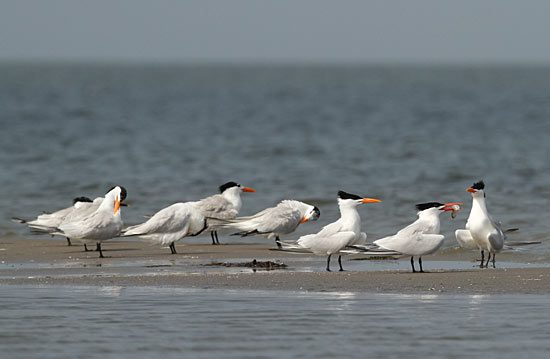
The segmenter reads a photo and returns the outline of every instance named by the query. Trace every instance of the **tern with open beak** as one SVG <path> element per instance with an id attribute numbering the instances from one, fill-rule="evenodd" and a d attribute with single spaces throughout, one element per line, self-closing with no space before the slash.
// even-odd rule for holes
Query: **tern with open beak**
<path id="1" fill-rule="evenodd" d="M 496 253 L 503 249 L 506 236 L 501 227 L 500 223 L 492 218 L 487 209 L 486 202 L 485 185 L 483 181 L 478 181 L 465 190 L 472 195 L 472 207 L 465 228 L 455 231 L 456 238 L 460 245 L 466 248 L 471 248 L 475 245 L 481 252 L 481 259 L 480 268 L 487 268 L 491 257 L 493 268 L 495 268 Z M 485 254 L 486 250 L 488 254 L 487 260 L 485 264 Z"/>
<path id="2" fill-rule="evenodd" d="M 416 272 L 414 265 L 414 257 L 417 256 L 420 268 L 420 272 L 424 272 L 422 265 L 422 256 L 435 253 L 442 245 L 444 240 L 444 236 L 440 234 L 440 213 L 445 212 L 449 212 L 454 213 L 461 204 L 457 202 L 444 203 L 434 202 L 416 204 L 418 219 L 413 223 L 402 229 L 395 234 L 372 242 L 379 249 L 397 252 L 397 255 L 411 256 L 411 260 L 412 272 Z"/>

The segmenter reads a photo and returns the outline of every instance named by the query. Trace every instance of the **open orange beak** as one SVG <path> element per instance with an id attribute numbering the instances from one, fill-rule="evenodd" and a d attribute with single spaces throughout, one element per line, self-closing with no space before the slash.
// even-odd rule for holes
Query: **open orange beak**
<path id="1" fill-rule="evenodd" d="M 368 198 L 362 198 L 361 201 L 361 203 L 377 203 L 382 201 L 378 199 Z"/>
<path id="2" fill-rule="evenodd" d="M 114 209 L 113 209 L 115 216 L 119 210 L 120 206 L 120 201 L 118 197 L 115 200 L 114 205 Z"/>
<path id="3" fill-rule="evenodd" d="M 465 190 L 470 193 L 474 193 L 477 191 L 471 187 L 470 187 Z"/>
<path id="4" fill-rule="evenodd" d="M 444 211 L 454 211 L 458 209 L 456 208 L 460 209 L 460 206 L 464 203 L 460 202 L 448 202 L 450 203 L 445 203 L 443 208 L 441 209 Z M 459 207 L 456 207 L 457 206 Z"/>
<path id="5" fill-rule="evenodd" d="M 257 192 L 253 189 L 248 187 L 243 187 L 240 189 L 244 192 Z"/>

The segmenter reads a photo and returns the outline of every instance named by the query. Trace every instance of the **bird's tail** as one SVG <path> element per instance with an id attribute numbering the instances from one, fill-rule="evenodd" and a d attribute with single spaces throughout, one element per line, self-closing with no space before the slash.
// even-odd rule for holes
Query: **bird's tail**
<path id="1" fill-rule="evenodd" d="M 214 219 L 213 222 L 217 228 L 229 231 L 233 233 L 230 235 L 238 235 L 243 237 L 248 236 L 266 234 L 261 232 L 256 229 L 256 224 L 251 220 L 247 218 L 236 218 L 234 219 L 230 219 L 224 220 Z"/>
<path id="2" fill-rule="evenodd" d="M 276 249 L 272 249 L 272 250 L 289 252 L 300 253 L 312 253 L 312 251 L 306 248 L 305 248 L 296 242 L 287 242 L 279 240 L 275 241 L 282 247 Z"/>
<path id="3" fill-rule="evenodd" d="M 17 217 L 13 217 L 11 218 L 12 222 L 21 224 L 25 224 L 30 221 L 28 220 Z"/>
<path id="4" fill-rule="evenodd" d="M 543 242 L 541 241 L 505 241 L 505 247 L 509 247 L 512 248 L 524 246 L 540 244 Z"/>
<path id="5" fill-rule="evenodd" d="M 401 256 L 402 253 L 395 251 L 385 249 L 377 246 L 373 244 L 368 244 L 364 245 L 354 245 L 348 246 L 341 250 L 340 252 L 348 254 L 360 254 L 370 256 Z"/>
<path id="6" fill-rule="evenodd" d="M 137 224 L 139 225 L 130 226 L 121 230 L 121 233 L 119 237 L 130 237 L 144 235 L 143 231 L 139 228 L 143 225 L 141 224 Z"/>
<path id="7" fill-rule="evenodd" d="M 61 235 L 65 235 L 57 233 L 59 232 L 63 233 L 62 232 L 59 228 L 55 227 L 32 224 L 33 225 L 29 225 L 29 229 L 32 234 L 42 234 Z"/>

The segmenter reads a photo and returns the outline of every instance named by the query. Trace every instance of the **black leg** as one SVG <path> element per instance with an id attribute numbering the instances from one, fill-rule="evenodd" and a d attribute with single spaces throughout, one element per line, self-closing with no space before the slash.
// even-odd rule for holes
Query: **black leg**
<path id="1" fill-rule="evenodd" d="M 214 231 L 209 232 L 211 233 L 212 243 L 212 245 L 216 245 Z"/>
<path id="2" fill-rule="evenodd" d="M 496 253 L 493 253 L 492 264 L 493 268 L 496 268 L 495 262 L 496 258 Z"/>
<path id="3" fill-rule="evenodd" d="M 489 252 L 486 264 L 485 263 L 485 268 L 488 268 L 489 263 L 491 256 L 491 252 Z"/>
<path id="4" fill-rule="evenodd" d="M 84 251 L 86 252 L 91 251 L 93 251 L 88 249 L 86 244 L 84 244 Z"/>
<path id="5" fill-rule="evenodd" d="M 343 267 L 342 266 L 341 259 L 341 255 L 339 255 L 338 259 L 339 267 L 339 271 L 344 271 Z"/>
<path id="6" fill-rule="evenodd" d="M 101 243 L 99 242 L 97 242 L 96 247 L 96 251 L 99 251 L 100 255 L 99 254 L 99 258 L 104 258 L 103 253 L 102 255 Z"/>
<path id="7" fill-rule="evenodd" d="M 415 257 L 411 256 L 411 260 L 410 260 L 412 268 L 412 272 L 415 273 L 416 273 L 416 271 L 414 265 L 414 258 Z"/>
<path id="8" fill-rule="evenodd" d="M 419 261 L 420 268 L 420 272 L 424 272 L 423 269 L 422 264 L 422 260 L 420 256 L 418 261 Z"/>
<path id="9" fill-rule="evenodd" d="M 214 231 L 216 242 L 217 245 L 221 244 L 220 243 L 218 237 L 217 231 Z"/>
<path id="10" fill-rule="evenodd" d="M 327 265 L 326 270 L 330 272 L 331 271 L 330 268 L 330 263 L 331 255 L 329 255 L 327 259 Z"/>
<path id="11" fill-rule="evenodd" d="M 280 239 L 279 236 L 276 236 L 276 239 L 275 239 L 278 249 L 282 249 L 282 245 L 279 243 Z"/>
<path id="12" fill-rule="evenodd" d="M 66 240 L 67 238 L 67 245 L 70 246 L 72 245 L 70 238 L 67 237 Z"/>
<path id="13" fill-rule="evenodd" d="M 481 261 L 480 268 L 483 268 L 484 264 L 484 250 L 481 250 Z"/>
<path id="14" fill-rule="evenodd" d="M 173 254 L 177 254 L 175 246 L 175 242 L 172 242 L 169 247 L 170 247 L 172 255 Z"/>

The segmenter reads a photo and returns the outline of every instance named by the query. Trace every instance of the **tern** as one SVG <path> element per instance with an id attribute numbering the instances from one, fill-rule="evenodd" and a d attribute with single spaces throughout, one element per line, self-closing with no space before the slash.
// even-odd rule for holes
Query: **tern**
<path id="1" fill-rule="evenodd" d="M 208 229 L 211 235 L 213 245 L 220 244 L 218 239 L 217 230 L 220 223 L 217 219 L 222 221 L 236 218 L 242 206 L 241 192 L 255 192 L 255 190 L 251 188 L 242 186 L 236 182 L 230 181 L 220 186 L 219 189 L 220 193 L 203 199 L 196 203 L 196 207 L 201 211 L 204 216 L 208 218 Z"/>
<path id="2" fill-rule="evenodd" d="M 492 255 L 492 265 L 495 269 L 495 254 L 503 249 L 506 236 L 502 228 L 500 223 L 492 218 L 487 209 L 486 202 L 485 185 L 483 181 L 478 181 L 465 190 L 472 195 L 472 208 L 466 224 L 465 229 L 455 231 L 455 235 L 458 242 L 463 248 L 472 248 L 477 247 L 481 252 L 481 261 L 480 268 L 487 268 Z M 487 263 L 484 263 L 484 256 L 486 250 L 488 253 Z"/>
<path id="3" fill-rule="evenodd" d="M 60 224 L 68 223 L 80 220 L 90 215 L 97 210 L 103 201 L 105 197 L 96 197 L 93 201 L 87 202 L 82 204 L 77 208 L 71 212 L 64 218 Z M 124 186 L 119 186 L 121 190 L 120 197 L 120 207 L 127 206 L 124 202 L 127 197 L 127 191 Z M 84 244 L 84 250 L 89 251 L 85 242 Z M 108 193 L 116 187 L 112 187 L 106 192 Z M 68 237 L 67 240 L 71 240 Z"/>
<path id="4" fill-rule="evenodd" d="M 92 202 L 90 198 L 82 196 L 73 199 L 73 205 L 69 207 L 50 213 L 43 213 L 33 220 L 27 220 L 13 216 L 12 220 L 17 223 L 26 224 L 32 232 L 37 234 L 48 233 L 53 230 L 57 229 L 64 219 L 72 213 L 82 207 L 83 207 Z M 68 246 L 70 246 L 71 242 L 69 238 L 67 238 Z"/>
<path id="5" fill-rule="evenodd" d="M 116 186 L 107 193 L 101 203 L 94 212 L 82 218 L 76 218 L 70 221 L 65 221 L 60 224 L 57 231 L 51 234 L 59 235 L 85 242 L 96 242 L 96 250 L 100 253 L 99 257 L 103 258 L 101 243 L 106 240 L 119 236 L 123 225 L 120 208 L 121 204 L 121 195 L 123 191 L 121 186 Z"/>
<path id="6" fill-rule="evenodd" d="M 173 254 L 177 254 L 175 246 L 175 242 L 189 236 L 196 236 L 203 232 L 207 227 L 207 220 L 196 206 L 197 202 L 179 202 L 171 205 L 157 212 L 144 223 L 125 228 L 121 237 L 138 236 L 152 241 L 164 246 L 168 246 Z"/>
<path id="7" fill-rule="evenodd" d="M 338 203 L 341 216 L 337 221 L 327 225 L 321 229 L 318 233 L 302 236 L 294 243 L 280 242 L 283 246 L 283 250 L 305 250 L 321 256 L 327 255 L 327 265 L 326 270 L 330 272 L 330 259 L 333 254 L 339 254 L 338 260 L 340 272 L 344 270 L 341 263 L 341 250 L 351 245 L 361 244 L 366 241 L 366 233 L 361 232 L 361 220 L 357 208 L 358 204 L 369 203 L 377 203 L 382 201 L 377 199 L 362 197 L 342 191 L 338 191 Z"/>
<path id="8" fill-rule="evenodd" d="M 444 240 L 444 236 L 440 234 L 440 220 L 439 215 L 443 212 L 455 212 L 461 203 L 455 202 L 446 203 L 432 202 L 416 204 L 418 219 L 414 222 L 393 235 L 374 241 L 375 249 L 382 250 L 392 251 L 402 255 L 411 256 L 412 273 L 416 272 L 414 264 L 414 257 L 417 256 L 420 268 L 420 272 L 424 272 L 422 265 L 422 256 L 435 253 L 442 245 Z M 366 252 L 370 251 L 367 248 Z"/>
<path id="9" fill-rule="evenodd" d="M 310 221 L 314 221 L 318 219 L 320 215 L 320 211 L 317 207 L 295 200 L 283 200 L 277 206 L 268 208 L 257 213 L 251 216 L 237 218 L 232 220 L 228 220 L 227 223 L 220 225 L 220 228 L 237 231 L 234 235 L 248 236 L 257 234 L 267 236 L 268 239 L 274 239 L 280 249 L 281 247 L 280 240 L 280 236 L 294 232 L 300 224 Z"/>
<path id="10" fill-rule="evenodd" d="M 102 197 L 97 197 L 93 200 L 87 197 L 78 197 L 73 200 L 74 204 L 73 206 L 59 211 L 45 217 L 44 220 L 33 222 L 33 224 L 29 226 L 34 233 L 42 234 L 59 235 L 59 226 L 63 224 L 78 221 L 85 218 L 95 212 L 102 202 L 104 198 Z M 123 201 L 127 198 L 127 191 L 123 186 L 119 186 L 121 190 L 120 199 L 120 206 L 128 206 Z M 88 252 L 87 244 L 84 242 L 84 250 Z M 71 245 L 71 241 L 69 237 L 66 237 L 69 246 Z M 112 187 L 106 192 L 108 193 L 116 187 Z M 19 221 L 20 224 L 22 220 L 13 218 Z M 42 214 L 39 218 L 42 218 Z"/>

